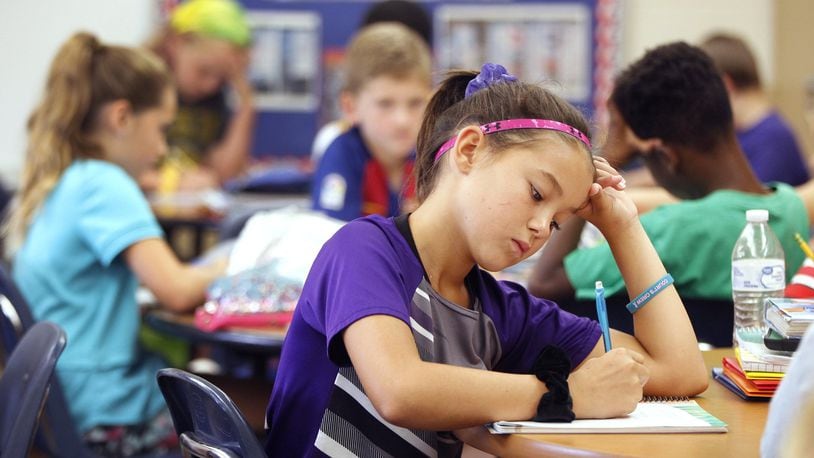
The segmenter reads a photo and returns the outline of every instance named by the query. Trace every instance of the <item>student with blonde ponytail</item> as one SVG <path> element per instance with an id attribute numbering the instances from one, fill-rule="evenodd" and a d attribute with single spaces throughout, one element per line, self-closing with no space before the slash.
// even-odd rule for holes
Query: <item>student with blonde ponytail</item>
<path id="1" fill-rule="evenodd" d="M 164 130 L 173 120 L 176 108 L 174 86 L 164 64 L 148 51 L 102 44 L 92 34 L 76 33 L 60 48 L 51 66 L 42 99 L 30 117 L 25 167 L 18 200 L 6 227 L 13 246 L 13 275 L 36 319 L 53 321 L 65 328 L 69 343 L 57 367 L 73 417 L 88 443 L 102 455 L 125 456 L 159 450 L 174 438 L 170 421 L 154 379 L 155 371 L 166 364 L 138 348 L 137 334 L 140 320 L 134 292 L 139 281 L 153 292 L 161 304 L 174 311 L 190 310 L 204 299 L 205 288 L 223 269 L 222 263 L 201 268 L 181 265 L 170 249 L 134 178 L 155 165 L 167 150 Z"/>

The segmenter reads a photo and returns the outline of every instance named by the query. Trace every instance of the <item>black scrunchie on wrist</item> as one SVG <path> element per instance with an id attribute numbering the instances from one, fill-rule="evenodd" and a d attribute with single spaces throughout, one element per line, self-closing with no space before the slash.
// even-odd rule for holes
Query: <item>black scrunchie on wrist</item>
<path id="1" fill-rule="evenodd" d="M 571 422 L 576 418 L 572 409 L 573 405 L 567 381 L 571 368 L 569 356 L 560 348 L 549 344 L 540 353 L 532 368 L 534 375 L 547 386 L 548 392 L 543 395 L 538 406 L 536 415 L 532 421 L 549 422 Z"/>

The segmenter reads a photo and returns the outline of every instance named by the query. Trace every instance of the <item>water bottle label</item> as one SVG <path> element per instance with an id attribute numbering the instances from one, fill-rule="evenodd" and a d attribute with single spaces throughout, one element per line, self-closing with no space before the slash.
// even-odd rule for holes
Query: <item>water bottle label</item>
<path id="1" fill-rule="evenodd" d="M 785 288 L 785 263 L 783 259 L 744 259 L 732 261 L 732 285 L 733 291 L 773 291 L 780 290 Z"/>

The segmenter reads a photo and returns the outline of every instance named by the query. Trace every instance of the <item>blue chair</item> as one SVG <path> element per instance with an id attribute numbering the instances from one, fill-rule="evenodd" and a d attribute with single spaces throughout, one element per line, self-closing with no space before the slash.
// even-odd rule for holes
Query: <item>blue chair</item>
<path id="1" fill-rule="evenodd" d="M 234 402 L 219 388 L 203 378 L 179 369 L 169 368 L 158 371 L 157 381 L 171 414 L 184 456 L 207 457 L 260 457 L 265 456 L 264 450 L 255 434 Z"/>
<path id="2" fill-rule="evenodd" d="M 61 328 L 51 322 L 39 322 L 28 331 L 8 357 L 7 363 L 0 379 L 0 405 L 3 409 L 0 413 L 0 454 L 5 458 L 27 457 L 34 438 L 39 418 L 45 404 L 56 363 L 66 344 L 65 333 Z"/>
<path id="3" fill-rule="evenodd" d="M 50 394 L 47 399 L 35 442 L 37 448 L 49 457 L 63 458 L 91 458 L 95 456 L 86 448 L 76 427 L 67 405 L 58 377 L 54 377 L 51 383 Z M 2 350 L 7 355 L 11 354 L 22 336 L 34 326 L 34 320 L 29 307 L 6 270 L 0 264 L 0 302 L 3 306 L 0 315 L 0 327 Z"/>

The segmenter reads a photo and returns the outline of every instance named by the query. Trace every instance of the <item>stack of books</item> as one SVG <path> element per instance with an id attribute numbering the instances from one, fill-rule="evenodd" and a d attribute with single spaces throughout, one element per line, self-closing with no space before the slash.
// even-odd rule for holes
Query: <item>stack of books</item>
<path id="1" fill-rule="evenodd" d="M 713 368 L 713 375 L 714 379 L 743 399 L 761 401 L 769 401 L 783 378 L 791 360 L 791 352 L 778 352 L 770 350 L 760 343 L 748 342 L 738 340 L 736 351 L 736 358 L 726 357 L 722 360 L 723 368 Z"/>
<path id="2" fill-rule="evenodd" d="M 767 301 L 766 316 L 766 322 L 773 329 L 783 338 L 792 339 L 800 339 L 805 333 L 808 328 L 814 321 L 814 300 L 808 299 L 775 298 Z"/>
<path id="3" fill-rule="evenodd" d="M 761 343 L 739 339 L 736 343 L 736 358 L 723 358 L 722 367 L 713 369 L 713 377 L 719 382 L 742 398 L 750 400 L 770 400 L 785 374 L 794 351 L 808 328 L 814 321 L 814 299 L 775 298 L 767 300 L 765 320 L 769 328 Z"/>

